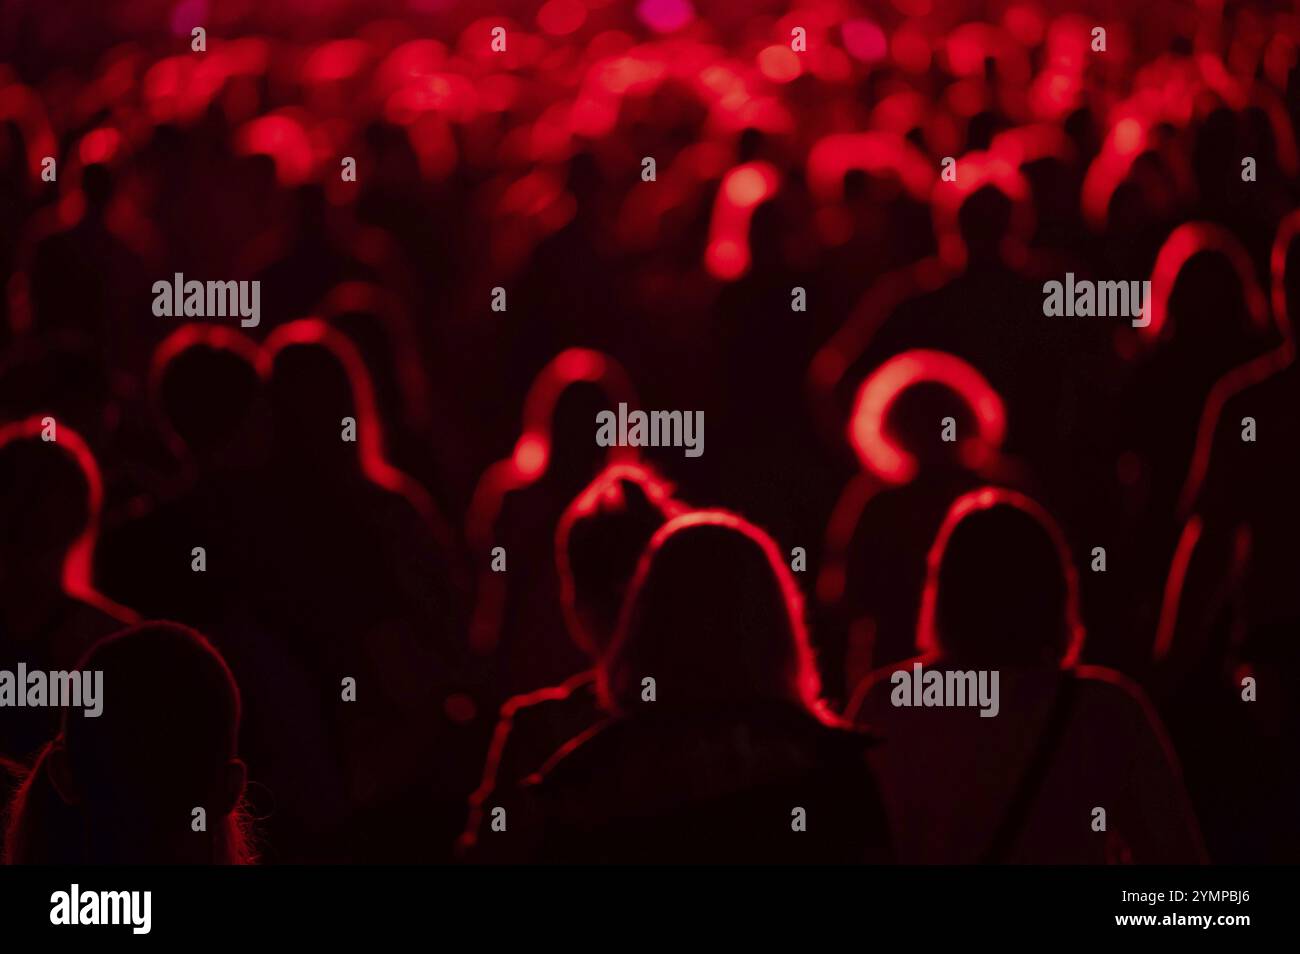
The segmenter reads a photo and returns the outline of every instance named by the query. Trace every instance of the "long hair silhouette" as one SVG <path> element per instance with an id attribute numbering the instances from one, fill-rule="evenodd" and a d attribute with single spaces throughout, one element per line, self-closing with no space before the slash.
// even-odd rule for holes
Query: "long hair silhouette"
<path id="1" fill-rule="evenodd" d="M 941 650 L 949 657 L 990 661 L 997 665 L 1036 664 L 1058 660 L 1066 668 L 1076 663 L 1085 635 L 1079 612 L 1077 574 L 1062 532 L 1045 509 L 1024 495 L 1004 489 L 982 488 L 961 496 L 952 505 L 930 551 L 917 635 L 917 648 L 923 652 Z"/>
<path id="2" fill-rule="evenodd" d="M 656 533 L 640 563 L 602 673 L 601 692 L 610 709 L 623 710 L 637 697 L 644 677 L 656 678 L 663 701 L 714 705 L 753 700 L 786 701 L 820 714 L 820 681 L 803 619 L 803 600 L 772 539 L 764 531 L 734 514 L 716 509 L 686 513 L 668 522 Z"/>

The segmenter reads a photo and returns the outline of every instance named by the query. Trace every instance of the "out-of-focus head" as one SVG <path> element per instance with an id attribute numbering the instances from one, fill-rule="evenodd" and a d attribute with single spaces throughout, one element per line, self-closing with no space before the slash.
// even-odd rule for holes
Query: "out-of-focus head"
<path id="1" fill-rule="evenodd" d="M 622 604 L 641 555 L 657 530 L 682 508 L 670 497 L 670 488 L 642 464 L 617 464 L 607 467 L 567 508 L 559 521 L 556 538 L 556 556 L 562 600 L 570 635 L 582 649 L 594 657 L 604 651 L 612 638 Z"/>
<path id="2" fill-rule="evenodd" d="M 771 269 L 780 269 L 785 263 L 785 245 L 788 240 L 789 228 L 781 206 L 774 198 L 757 206 L 750 221 L 749 236 L 752 274 L 761 276 Z"/>
<path id="3" fill-rule="evenodd" d="M 1002 261 L 1014 265 L 1024 257 L 1026 245 L 1033 235 L 1036 216 L 1029 182 L 1017 166 L 1005 156 L 976 151 L 957 158 L 958 179 L 937 182 L 931 197 L 936 237 L 939 241 L 941 257 L 951 266 L 986 266 Z"/>
<path id="4" fill-rule="evenodd" d="M 607 411 L 617 414 L 620 402 L 635 408 L 637 400 L 629 378 L 617 361 L 598 351 L 582 348 L 569 348 L 557 355 L 538 373 L 525 399 L 523 433 L 514 451 L 514 467 L 521 478 L 531 481 L 545 474 L 547 480 L 560 487 L 573 488 L 585 486 L 606 462 L 634 456 L 635 452 L 619 447 L 602 449 L 594 440 L 598 414 Z"/>
<path id="5" fill-rule="evenodd" d="M 73 564 L 89 561 L 78 557 L 79 547 L 97 519 L 101 492 L 98 471 L 90 452 L 72 428 L 60 424 L 52 418 L 38 416 L 0 427 L 0 583 L 51 586 L 65 585 L 71 572 L 88 569 Z M 42 440 L 42 434 L 53 434 L 55 440 Z"/>
<path id="6" fill-rule="evenodd" d="M 962 496 L 952 504 L 930 551 L 917 636 L 918 649 L 925 652 L 939 651 L 952 660 L 989 667 L 1030 667 L 1074 664 L 1084 637 L 1079 615 L 1076 571 L 1062 533 L 1052 519 L 1038 504 L 1015 492 L 985 487 Z"/>
<path id="7" fill-rule="evenodd" d="M 113 178 L 112 173 L 108 166 L 102 163 L 91 163 L 83 170 L 81 186 L 88 204 L 91 208 L 101 209 L 107 205 L 113 191 Z"/>
<path id="8" fill-rule="evenodd" d="M 619 628 L 602 669 L 602 692 L 613 709 L 626 712 L 639 704 L 645 678 L 655 679 L 657 704 L 722 706 L 760 701 L 785 701 L 817 712 L 820 683 L 803 621 L 801 596 L 774 542 L 767 534 L 735 514 L 713 510 L 686 513 L 671 520 L 655 534 L 639 565 L 621 615 Z"/>
<path id="9" fill-rule="evenodd" d="M 605 410 L 617 412 L 617 404 L 611 401 L 611 397 L 596 381 L 576 380 L 564 387 L 557 397 L 551 419 L 548 468 L 549 475 L 571 486 L 584 482 L 598 469 L 606 453 L 594 443 L 597 415 Z"/>
<path id="10" fill-rule="evenodd" d="M 1006 427 L 1005 412 L 1001 397 L 971 365 L 949 353 L 917 348 L 894 356 L 875 369 L 859 388 L 849 426 L 848 439 L 864 468 L 890 484 L 908 483 L 920 474 L 956 469 L 978 469 L 1000 450 Z"/>
<path id="11" fill-rule="evenodd" d="M 154 357 L 151 379 L 154 397 L 165 426 L 188 454 L 197 460 L 208 461 L 231 452 L 241 436 L 245 435 L 259 397 L 261 386 L 256 367 L 257 353 L 255 344 L 240 333 L 227 328 L 192 325 L 180 329 L 159 345 Z"/>
<path id="12" fill-rule="evenodd" d="M 1233 364 L 1250 356 L 1247 342 L 1253 331 L 1243 288 L 1238 274 L 1229 260 L 1218 252 L 1206 251 L 1194 255 L 1188 259 L 1175 280 L 1168 300 L 1167 314 L 1175 340 L 1197 349 L 1203 349 L 1212 342 L 1232 353 Z M 1220 351 L 1220 361 L 1225 357 Z"/>
<path id="13" fill-rule="evenodd" d="M 884 421 L 884 433 L 914 457 L 920 470 L 953 469 L 961 466 L 963 456 L 961 452 L 963 441 L 944 441 L 943 436 L 943 422 L 950 418 L 956 435 L 966 435 L 965 441 L 975 440 L 975 417 L 970 407 L 957 392 L 941 382 L 925 381 L 904 389 L 890 406 Z"/>
<path id="14" fill-rule="evenodd" d="M 1223 370 L 1257 354 L 1274 333 L 1286 327 L 1286 321 L 1279 315 L 1276 326 L 1270 327 L 1267 298 L 1258 281 L 1249 253 L 1229 230 L 1210 222 L 1187 222 L 1170 232 L 1158 251 L 1152 270 L 1148 322 L 1140 332 L 1149 341 L 1171 344 L 1196 362 Z"/>
<path id="15" fill-rule="evenodd" d="M 963 202 L 958 212 L 958 222 L 959 232 L 971 261 L 987 261 L 997 258 L 1003 240 L 1010 228 L 1013 205 L 1009 197 L 995 186 L 990 184 L 980 188 Z"/>
<path id="16" fill-rule="evenodd" d="M 261 370 L 266 382 L 274 432 L 274 454 L 282 463 L 297 467 L 322 468 L 321 477 L 357 470 L 361 458 L 358 453 L 378 453 L 378 420 L 368 376 L 358 353 L 342 334 L 319 319 L 303 319 L 278 328 L 262 347 Z M 355 440 L 344 440 L 344 417 L 355 421 Z"/>

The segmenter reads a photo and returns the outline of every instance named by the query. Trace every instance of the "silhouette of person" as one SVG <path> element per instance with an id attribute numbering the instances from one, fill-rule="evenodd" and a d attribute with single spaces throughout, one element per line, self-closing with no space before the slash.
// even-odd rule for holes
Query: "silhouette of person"
<path id="1" fill-rule="evenodd" d="M 1029 199 L 1014 200 L 1002 187 L 990 182 L 965 197 L 958 208 L 954 230 L 940 237 L 941 247 L 963 247 L 965 266 L 944 283 L 899 305 L 882 324 L 863 357 L 869 369 L 893 354 L 911 348 L 937 348 L 952 353 L 977 369 L 1015 410 L 1007 438 L 1007 450 L 1031 459 L 1039 470 L 1055 462 L 1053 441 L 1059 438 L 1064 409 L 1069 406 L 1065 392 L 1071 381 L 1064 353 L 1076 328 L 1042 316 L 1042 290 L 1022 266 L 1008 262 L 1007 241 L 1018 232 L 1017 214 Z"/>
<path id="2" fill-rule="evenodd" d="M 637 450 L 623 447 L 602 448 L 594 440 L 597 413 L 626 404 L 637 407 L 636 395 L 621 366 L 607 355 L 584 349 L 569 349 L 556 356 L 539 372 L 524 403 L 522 432 L 511 457 L 489 466 L 480 479 L 467 519 L 467 532 L 479 575 L 470 638 L 475 653 L 491 658 L 492 680 L 499 700 L 565 679 L 588 663 L 587 656 L 567 638 L 564 612 L 550 567 L 554 556 L 554 533 L 561 515 L 579 493 L 610 463 L 635 459 Z M 507 573 L 493 571 L 491 553 L 498 546 L 505 550 Z"/>
<path id="3" fill-rule="evenodd" d="M 94 587 L 90 575 L 103 492 L 95 460 L 76 432 L 48 417 L 35 417 L 0 427 L 0 668 L 12 671 L 20 661 L 31 670 L 66 671 L 95 640 L 136 619 L 135 613 L 104 598 Z M 0 724 L 0 752 L 19 759 L 32 755 L 57 729 L 57 710 L 25 707 L 8 711 Z M 57 439 L 44 441 L 41 434 L 51 434 Z"/>
<path id="4" fill-rule="evenodd" d="M 1227 863 L 1269 863 L 1293 859 L 1300 848 L 1300 829 L 1290 809 L 1300 791 L 1300 769 L 1293 755 L 1300 732 L 1300 708 L 1289 688 L 1296 663 L 1300 603 L 1295 582 L 1300 576 L 1300 503 L 1296 496 L 1296 448 L 1300 433 L 1293 411 L 1300 399 L 1300 371 L 1288 315 L 1300 295 L 1300 212 L 1285 218 L 1276 235 L 1272 258 L 1274 315 L 1288 342 L 1279 350 L 1236 367 L 1216 383 L 1202 417 L 1196 452 L 1182 496 L 1186 521 L 1169 567 L 1160 624 L 1152 653 L 1158 694 L 1183 760 L 1213 858 Z"/>
<path id="5" fill-rule="evenodd" d="M 77 665 L 85 673 L 101 673 L 105 691 L 100 714 L 95 718 L 76 708 L 65 708 L 60 734 L 43 749 L 10 806 L 6 851 L 9 864 L 243 864 L 255 859 L 242 804 L 247 775 L 236 749 L 240 715 L 240 692 L 220 655 L 199 633 L 177 624 L 149 621 L 99 641 Z"/>
<path id="6" fill-rule="evenodd" d="M 172 458 L 171 475 L 161 497 L 146 511 L 107 531 L 99 553 L 100 577 L 107 591 L 143 609 L 151 618 L 168 618 L 202 629 L 224 656 L 242 689 L 244 709 L 242 753 L 255 774 L 274 795 L 274 807 L 261 829 L 274 842 L 275 860 L 317 859 L 345 815 L 341 775 L 311 678 L 312 670 L 264 613 L 258 594 L 264 585 L 246 558 L 266 544 L 257 516 L 263 503 L 261 481 L 270 433 L 263 384 L 257 372 L 258 346 L 239 331 L 225 326 L 192 324 L 174 331 L 155 351 L 150 382 L 156 419 Z M 193 547 L 203 547 L 203 572 L 196 572 Z M 289 711 L 311 716 L 286 719 Z"/>
<path id="7" fill-rule="evenodd" d="M 885 861 L 889 856 L 885 819 L 864 756 L 870 737 L 836 726 L 819 700 L 820 682 L 803 622 L 800 595 L 770 536 L 739 517 L 722 511 L 698 511 L 676 517 L 658 530 L 639 565 L 613 642 L 601 666 L 599 685 L 603 702 L 615 715 L 569 742 L 524 788 L 530 795 L 521 828 L 530 829 L 528 812 L 536 811 L 541 834 L 536 856 L 548 861 Z"/>
<path id="8" fill-rule="evenodd" d="M 709 368 L 706 379 L 715 383 L 705 406 L 710 425 L 732 437 L 714 452 L 719 455 L 718 468 L 707 475 L 715 482 L 710 489 L 767 526 L 782 540 L 821 517 L 815 502 L 833 490 L 824 484 L 824 472 L 809 465 L 818 458 L 820 448 L 806 420 L 800 371 L 814 355 L 817 343 L 831 333 L 833 316 L 824 308 L 829 303 L 807 302 L 807 294 L 818 294 L 811 269 L 790 252 L 809 228 L 810 200 L 802 179 L 787 179 L 781 191 L 754 209 L 747 232 L 750 266 L 746 273 L 720 290 L 708 319 L 713 330 L 708 342 Z M 795 287 L 804 289 L 804 305 L 800 313 L 792 313 Z M 753 479 L 730 481 L 725 476 L 738 473 L 753 475 Z M 771 453 L 772 446 L 782 447 L 780 455 Z"/>
<path id="9" fill-rule="evenodd" d="M 476 783 L 476 768 L 467 752 L 460 763 L 449 754 L 460 726 L 451 723 L 443 702 L 459 689 L 462 624 L 450 569 L 454 558 L 438 544 L 423 488 L 384 459 L 382 423 L 362 360 L 342 334 L 314 318 L 283 325 L 265 342 L 261 356 L 275 438 L 256 501 L 260 542 L 242 554 L 252 580 L 252 614 L 267 632 L 280 634 L 316 689 L 320 716 L 329 727 L 344 768 L 348 794 L 366 850 L 406 850 L 413 843 L 403 826 L 427 823 L 431 801 L 436 799 L 446 847 L 459 831 L 465 795 Z"/>
<path id="10" fill-rule="evenodd" d="M 281 327 L 265 346 L 261 358 L 271 412 L 274 439 L 262 489 L 264 532 L 282 548 L 258 567 L 275 585 L 265 595 L 289 617 L 284 621 L 302 634 L 312 633 L 312 652 L 360 638 L 392 622 L 416 626 L 421 641 L 453 660 L 459 611 L 448 573 L 454 558 L 439 547 L 424 490 L 384 460 L 382 429 L 368 375 L 358 355 L 340 333 L 310 318 Z M 331 598 L 309 611 L 300 596 L 330 592 Z"/>
<path id="11" fill-rule="evenodd" d="M 874 673 L 859 687 L 847 715 L 881 733 L 886 741 L 870 754 L 881 782 L 900 860 L 909 863 L 1081 863 L 1128 860 L 1144 863 L 1187 863 L 1203 860 L 1200 839 L 1175 758 L 1156 716 L 1138 687 L 1113 670 L 1076 664 L 1085 635 L 1079 618 L 1076 574 L 1062 535 L 1045 510 L 1016 492 L 986 488 L 963 495 L 951 507 L 930 551 L 916 643 L 922 655 Z M 923 705 L 910 680 L 919 680 L 926 669 L 956 687 L 952 673 L 970 673 L 986 682 L 977 703 L 964 692 Z"/>
<path id="12" fill-rule="evenodd" d="M 156 413 L 174 462 L 166 491 L 147 511 L 117 527 L 106 530 L 99 555 L 100 575 L 105 590 L 155 618 L 167 618 L 205 629 L 230 614 L 251 581 L 244 578 L 241 555 L 254 547 L 256 532 L 249 519 L 256 490 L 255 471 L 266 451 L 265 417 L 255 343 L 231 328 L 194 324 L 175 331 L 155 351 L 151 381 Z M 198 545 L 205 551 L 205 568 L 202 573 L 192 570 L 192 549 Z"/>
<path id="13" fill-rule="evenodd" d="M 596 692 L 596 663 L 612 639 L 622 601 L 645 546 L 663 523 L 683 508 L 670 497 L 670 488 L 641 464 L 615 464 L 608 467 L 573 500 L 560 519 L 555 538 L 555 557 L 559 575 L 560 597 L 570 638 L 594 665 L 557 684 L 512 697 L 501 708 L 480 786 L 470 798 L 470 816 L 459 846 L 467 851 L 486 841 L 479 831 L 484 811 L 498 785 L 513 786 L 538 769 L 566 742 L 605 716 Z"/>
<path id="14" fill-rule="evenodd" d="M 861 385 L 848 435 L 863 468 L 844 488 L 828 523 L 817 586 L 824 618 L 817 632 L 823 670 L 833 667 L 850 690 L 874 669 L 911 655 L 925 572 L 925 555 L 953 499 L 988 482 L 1018 487 L 1022 479 L 1000 449 L 1007 422 L 1001 399 L 970 365 L 940 351 L 907 351 L 885 362 Z M 952 431 L 945 440 L 945 422 L 951 419 Z"/>
<path id="15" fill-rule="evenodd" d="M 1113 435 L 1115 471 L 1122 475 L 1111 550 L 1126 572 L 1111 575 L 1103 582 L 1110 592 L 1104 614 L 1092 617 L 1110 644 L 1102 658 L 1130 671 L 1146 661 L 1146 650 L 1159 615 L 1161 582 L 1173 556 L 1179 533 L 1179 494 L 1194 455 L 1200 421 L 1217 380 L 1235 366 L 1262 353 L 1274 329 L 1268 328 L 1263 294 L 1255 282 L 1252 266 L 1236 239 L 1217 226 L 1189 222 L 1169 237 L 1153 272 L 1151 326 L 1143 330 L 1155 338 L 1124 393 Z"/>

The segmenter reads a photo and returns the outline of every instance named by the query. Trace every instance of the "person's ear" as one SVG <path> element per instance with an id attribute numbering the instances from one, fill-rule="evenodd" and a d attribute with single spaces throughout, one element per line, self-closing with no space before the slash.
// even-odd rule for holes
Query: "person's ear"
<path id="1" fill-rule="evenodd" d="M 66 748 L 61 736 L 54 741 L 46 755 L 46 771 L 51 784 L 59 798 L 67 805 L 79 804 L 80 796 Z"/>
<path id="2" fill-rule="evenodd" d="M 247 783 L 247 768 L 245 763 L 237 757 L 228 761 L 224 768 L 223 786 L 221 794 L 220 814 L 229 814 L 238 806 L 244 795 Z"/>

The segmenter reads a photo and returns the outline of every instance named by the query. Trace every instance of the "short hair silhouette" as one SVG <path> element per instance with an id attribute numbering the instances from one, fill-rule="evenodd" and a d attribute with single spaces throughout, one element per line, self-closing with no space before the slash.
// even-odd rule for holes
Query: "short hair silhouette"
<path id="1" fill-rule="evenodd" d="M 183 450 L 203 456 L 220 452 L 231 442 L 247 419 L 261 387 L 257 369 L 257 345 L 240 332 L 221 326 L 187 325 L 164 340 L 154 352 L 150 374 L 151 389 L 163 421 L 163 429 L 181 443 Z"/>
<path id="2" fill-rule="evenodd" d="M 772 539 L 762 530 L 737 515 L 722 510 L 704 510 L 676 516 L 655 534 L 639 565 L 621 615 L 619 627 L 601 673 L 601 693 L 613 711 L 624 711 L 636 704 L 644 677 L 655 677 L 660 704 L 721 704 L 779 700 L 799 705 L 820 716 L 820 682 L 803 620 L 802 598 Z"/>
<path id="3" fill-rule="evenodd" d="M 683 509 L 670 496 L 671 489 L 644 465 L 628 463 L 609 465 L 572 501 L 561 516 L 556 532 L 556 561 L 560 579 L 561 599 L 570 636 L 584 651 L 594 656 L 604 651 L 612 638 L 620 609 L 642 553 L 657 530 Z"/>
<path id="4" fill-rule="evenodd" d="M 952 504 L 930 551 L 917 636 L 918 648 L 924 652 L 938 651 L 953 659 L 1009 666 L 1032 666 L 1051 663 L 1073 665 L 1082 646 L 1083 630 L 1079 615 L 1076 571 L 1060 529 L 1044 509 L 1025 496 L 1011 491 L 986 487 L 962 495 Z"/>
<path id="5" fill-rule="evenodd" d="M 78 664 L 79 671 L 103 673 L 102 712 L 92 719 L 76 708 L 65 710 L 60 735 L 43 749 L 11 807 L 6 860 L 11 863 L 247 863 L 254 860 L 241 808 L 246 774 L 236 754 L 241 699 L 231 672 L 218 652 L 199 633 L 175 623 L 149 621 L 99 641 Z M 205 809 L 207 832 L 192 830 L 193 809 Z"/>

